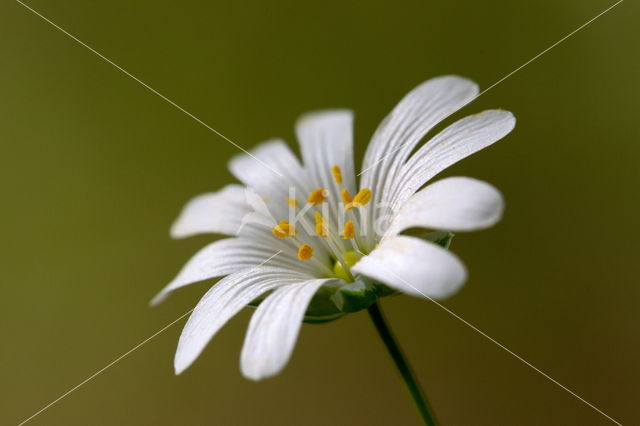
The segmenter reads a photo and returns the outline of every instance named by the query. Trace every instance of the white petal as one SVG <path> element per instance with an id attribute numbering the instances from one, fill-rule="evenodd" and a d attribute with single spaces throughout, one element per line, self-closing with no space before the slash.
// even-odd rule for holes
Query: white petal
<path id="1" fill-rule="evenodd" d="M 287 205 L 284 198 L 290 197 L 290 188 L 294 188 L 296 198 L 308 192 L 307 188 L 300 187 L 300 183 L 305 182 L 305 172 L 296 157 L 283 140 L 275 139 L 262 143 L 250 151 L 253 157 L 246 154 L 242 154 L 235 157 L 229 162 L 229 168 L 233 175 L 246 185 L 254 189 L 262 198 L 264 202 L 268 207 L 271 214 L 276 217 L 287 217 Z M 255 158 L 267 165 L 271 168 L 260 167 Z"/>
<path id="2" fill-rule="evenodd" d="M 428 80 L 409 92 L 383 121 L 376 131 L 367 149 L 363 165 L 363 187 L 380 187 L 372 180 L 380 173 L 381 181 L 385 179 L 386 173 L 403 163 L 409 154 L 428 131 L 445 118 L 475 98 L 478 92 L 478 86 L 470 80 L 456 76 L 442 76 Z"/>
<path id="3" fill-rule="evenodd" d="M 392 207 L 397 208 L 431 178 L 451 165 L 484 148 L 496 142 L 509 133 L 515 127 L 515 119 L 511 112 L 500 110 L 488 110 L 477 114 L 463 118 L 443 130 L 418 150 L 402 168 L 403 174 L 397 181 L 393 190 Z"/>
<path id="4" fill-rule="evenodd" d="M 250 302 L 268 291 L 283 285 L 304 280 L 306 276 L 277 269 L 262 267 L 258 267 L 250 270 L 237 273 L 226 277 L 210 289 L 199 302 L 187 322 L 180 337 L 174 363 L 176 374 L 179 374 L 191 365 L 211 339 L 224 324 Z"/>
<path id="5" fill-rule="evenodd" d="M 237 185 L 228 185 L 218 192 L 202 194 L 194 198 L 187 203 L 171 228 L 171 236 L 176 239 L 204 233 L 215 233 L 227 235 L 235 235 L 240 227 L 242 217 L 250 210 L 245 202 L 244 187 Z"/>
<path id="6" fill-rule="evenodd" d="M 327 206 L 329 210 L 329 226 L 337 227 L 339 222 L 339 204 L 342 199 L 340 192 L 341 188 L 334 180 L 332 172 L 332 166 L 339 166 L 342 172 L 343 186 L 353 195 L 356 189 L 353 155 L 353 113 L 348 110 L 327 110 L 309 113 L 302 116 L 296 123 L 296 132 L 300 147 L 305 169 L 308 174 L 308 180 L 314 185 L 310 190 L 321 187 L 328 190 L 330 201 Z M 343 242 L 338 242 L 339 247 L 343 246 Z"/>
<path id="7" fill-rule="evenodd" d="M 269 259 L 267 266 L 287 268 L 291 268 L 305 272 L 312 273 L 313 269 L 307 267 L 308 265 L 297 260 L 292 254 L 293 250 L 284 250 L 278 254 L 279 249 L 276 241 L 271 245 L 266 245 L 255 241 L 242 238 L 230 238 L 217 241 L 206 246 L 193 256 L 173 280 L 152 299 L 150 304 L 154 306 L 164 301 L 172 291 L 190 284 L 230 274 L 259 265 Z"/>
<path id="8" fill-rule="evenodd" d="M 278 187 L 285 186 L 288 181 L 294 181 L 299 179 L 302 174 L 302 168 L 298 160 L 285 142 L 279 139 L 273 139 L 260 144 L 251 151 L 252 156 L 245 154 L 241 154 L 232 158 L 228 164 L 229 168 L 233 175 L 246 185 L 253 188 L 260 194 L 265 196 L 272 190 L 274 186 Z M 261 167 L 256 158 L 269 166 L 271 168 Z"/>
<path id="9" fill-rule="evenodd" d="M 435 182 L 412 196 L 409 200 L 401 209 L 391 225 L 388 235 L 393 235 L 411 227 L 419 227 L 437 230 L 458 231 L 468 231 L 490 227 L 498 221 L 501 217 L 504 206 L 503 198 L 498 190 L 490 184 L 475 179 L 464 177 L 452 177 Z"/>
<path id="10" fill-rule="evenodd" d="M 439 299 L 445 298 L 455 293 L 461 286 L 466 278 L 466 271 L 461 261 L 450 252 L 432 243 L 416 238 L 404 236 L 397 236 L 382 242 L 379 247 L 363 258 L 353 267 L 352 271 L 375 279 L 391 287 L 411 295 Z"/>
<path id="11" fill-rule="evenodd" d="M 348 110 L 328 110 L 312 112 L 301 116 L 296 123 L 296 132 L 299 142 L 305 168 L 309 170 L 314 181 L 329 189 L 335 187 L 331 167 L 336 165 L 341 168 L 345 187 L 350 191 L 355 191 L 355 178 L 353 158 L 353 112 Z"/>
<path id="12" fill-rule="evenodd" d="M 373 189 L 373 199 L 366 209 L 367 214 L 372 215 L 371 210 L 378 207 L 392 197 L 403 165 L 414 148 L 435 125 L 474 99 L 478 93 L 478 86 L 470 80 L 457 76 L 440 76 L 426 81 L 408 93 L 378 127 L 366 151 L 362 169 L 361 187 Z M 369 221 L 369 238 L 368 245 L 373 245 L 373 221 Z"/>
<path id="13" fill-rule="evenodd" d="M 244 226 L 248 224 L 255 224 L 270 231 L 277 223 L 277 222 L 271 213 L 265 199 L 255 192 L 252 187 L 247 187 L 245 194 L 246 196 L 246 201 L 248 205 L 252 210 L 252 211 L 244 215 L 240 228 L 237 234 L 238 236 L 242 236 Z"/>
<path id="14" fill-rule="evenodd" d="M 280 372 L 288 361 L 295 345 L 304 314 L 311 299 L 320 286 L 331 280 L 329 279 L 316 279 L 280 287 L 267 297 L 260 305 L 252 317 L 242 350 L 241 359 L 241 369 L 246 378 L 258 380 L 272 376 Z"/>

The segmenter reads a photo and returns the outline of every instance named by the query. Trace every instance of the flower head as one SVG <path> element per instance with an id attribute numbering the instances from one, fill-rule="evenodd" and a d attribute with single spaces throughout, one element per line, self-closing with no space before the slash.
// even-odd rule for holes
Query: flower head
<path id="1" fill-rule="evenodd" d="M 246 377 L 257 380 L 277 374 L 289 360 L 303 319 L 320 323 L 366 307 L 379 297 L 398 292 L 437 299 L 454 294 L 466 279 L 466 270 L 459 259 L 443 247 L 453 233 L 490 227 L 500 219 L 504 203 L 499 192 L 489 184 L 466 177 L 447 178 L 422 188 L 431 178 L 454 163 L 494 143 L 512 130 L 516 122 L 510 111 L 490 110 L 458 120 L 419 146 L 422 139 L 439 122 L 474 99 L 479 93 L 475 83 L 455 75 L 430 79 L 410 92 L 379 125 L 366 151 L 358 186 L 353 159 L 352 112 L 345 110 L 322 111 L 305 115 L 295 124 L 302 155 L 302 164 L 282 140 L 271 140 L 260 145 L 250 154 L 233 158 L 228 167 L 243 185 L 232 184 L 217 192 L 200 195 L 187 204 L 171 229 L 172 236 L 180 238 L 203 233 L 230 235 L 205 247 L 186 264 L 175 279 L 151 301 L 155 305 L 175 289 L 192 283 L 225 276 L 200 299 L 181 335 L 175 359 L 175 372 L 180 373 L 194 361 L 217 331 L 245 305 L 258 305 L 249 326 L 241 356 L 241 370 Z M 436 231 L 423 236 L 401 235 L 412 227 Z"/>

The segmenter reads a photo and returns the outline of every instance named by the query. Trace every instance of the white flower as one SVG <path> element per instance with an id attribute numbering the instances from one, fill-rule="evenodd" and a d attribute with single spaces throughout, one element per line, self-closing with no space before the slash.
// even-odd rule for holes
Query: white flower
<path id="1" fill-rule="evenodd" d="M 217 192 L 204 194 L 190 200 L 171 229 L 172 237 L 180 238 L 203 233 L 223 234 L 233 236 L 207 245 L 188 262 L 173 281 L 151 301 L 157 304 L 176 288 L 226 275 L 201 298 L 182 332 L 174 362 L 177 374 L 191 365 L 218 330 L 241 309 L 251 303 L 259 304 L 251 319 L 241 356 L 241 372 L 254 381 L 277 374 L 285 366 L 292 352 L 303 319 L 326 320 L 363 307 L 379 296 L 396 292 L 439 299 L 457 292 L 467 275 L 459 258 L 426 238 L 398 235 L 411 227 L 456 232 L 487 228 L 499 220 L 504 206 L 500 193 L 487 183 L 464 177 L 446 178 L 421 189 L 425 183 L 447 167 L 506 136 L 516 124 L 511 112 L 492 109 L 454 122 L 418 148 L 418 144 L 434 126 L 478 96 L 477 84 L 458 76 L 443 76 L 426 81 L 409 93 L 381 123 L 366 150 L 359 188 L 356 183 L 352 147 L 352 112 L 342 109 L 305 114 L 295 125 L 302 156 L 302 165 L 282 140 L 271 140 L 260 145 L 249 155 L 233 158 L 228 167 L 244 185 L 230 185 Z"/>

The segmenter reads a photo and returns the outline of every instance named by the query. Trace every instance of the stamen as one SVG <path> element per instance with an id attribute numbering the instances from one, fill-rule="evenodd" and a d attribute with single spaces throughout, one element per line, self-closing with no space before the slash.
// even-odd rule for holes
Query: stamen
<path id="1" fill-rule="evenodd" d="M 372 194 L 370 189 L 364 188 L 359 191 L 355 196 L 353 200 L 353 206 L 356 207 L 360 207 L 365 205 L 370 201 Z"/>
<path id="2" fill-rule="evenodd" d="M 343 239 L 351 239 L 355 237 L 355 232 L 354 225 L 353 221 L 349 220 L 349 221 L 345 223 L 344 228 L 342 233 L 343 237 Z"/>
<path id="3" fill-rule="evenodd" d="M 331 169 L 334 179 L 334 181 L 338 184 L 342 184 L 343 182 L 342 176 L 341 169 L 338 165 L 334 165 Z"/>
<path id="4" fill-rule="evenodd" d="M 314 249 L 310 245 L 306 244 L 304 244 L 299 248 L 298 253 L 298 259 L 302 261 L 308 260 L 312 258 Z"/>
<path id="5" fill-rule="evenodd" d="M 341 191 L 341 192 L 343 203 L 347 209 L 348 210 L 353 207 L 351 206 L 353 200 L 347 189 L 343 188 Z"/>
<path id="6" fill-rule="evenodd" d="M 309 196 L 307 202 L 310 204 L 314 205 L 318 205 L 324 202 L 326 199 L 328 195 L 328 191 L 326 189 L 322 188 L 318 188 L 318 189 L 313 190 Z"/>
<path id="7" fill-rule="evenodd" d="M 294 225 L 292 225 L 285 221 L 280 221 L 281 222 L 272 229 L 272 234 L 279 238 L 293 237 L 297 234 L 297 230 Z"/>
<path id="8" fill-rule="evenodd" d="M 286 197 L 285 200 L 290 208 L 294 208 L 298 207 L 298 201 L 294 198 L 292 198 Z"/>
<path id="9" fill-rule="evenodd" d="M 317 234 L 322 237 L 327 237 L 328 235 L 328 230 L 325 224 L 325 220 L 321 215 L 320 213 L 316 211 L 315 214 L 315 218 L 316 222 L 315 229 Z"/>

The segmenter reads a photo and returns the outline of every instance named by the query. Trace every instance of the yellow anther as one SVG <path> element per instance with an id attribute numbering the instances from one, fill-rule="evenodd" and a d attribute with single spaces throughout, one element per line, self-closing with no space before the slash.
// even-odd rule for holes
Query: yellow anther
<path id="1" fill-rule="evenodd" d="M 364 188 L 359 191 L 355 196 L 352 203 L 354 207 L 358 207 L 366 205 L 370 200 L 372 195 L 371 190 L 366 188 Z"/>
<path id="2" fill-rule="evenodd" d="M 343 203 L 347 209 L 348 211 L 350 208 L 352 207 L 350 207 L 353 200 L 347 189 L 342 188 L 341 192 Z"/>
<path id="3" fill-rule="evenodd" d="M 331 169 L 334 179 L 334 181 L 338 184 L 342 184 L 343 182 L 342 176 L 341 169 L 338 165 L 334 165 Z"/>
<path id="4" fill-rule="evenodd" d="M 350 239 L 355 237 L 355 231 L 353 221 L 349 220 L 351 221 L 346 222 L 342 233 L 344 239 Z"/>
<path id="5" fill-rule="evenodd" d="M 279 238 L 293 237 L 298 233 L 294 225 L 292 225 L 285 221 L 282 221 L 272 229 L 272 234 Z"/>
<path id="6" fill-rule="evenodd" d="M 327 237 L 328 235 L 328 230 L 325 224 L 325 220 L 324 219 L 319 212 L 315 211 L 315 221 L 316 219 L 315 229 L 317 234 L 322 237 Z"/>
<path id="7" fill-rule="evenodd" d="M 285 200 L 290 208 L 294 208 L 298 207 L 298 201 L 294 198 L 292 198 L 286 197 Z"/>
<path id="8" fill-rule="evenodd" d="M 318 189 L 313 190 L 309 196 L 307 202 L 313 205 L 318 205 L 324 202 L 326 199 L 328 195 L 328 191 L 326 189 L 322 188 L 318 188 Z"/>
<path id="9" fill-rule="evenodd" d="M 314 249 L 310 246 L 308 244 L 304 244 L 299 248 L 298 253 L 298 259 L 302 261 L 308 260 L 312 258 Z"/>

